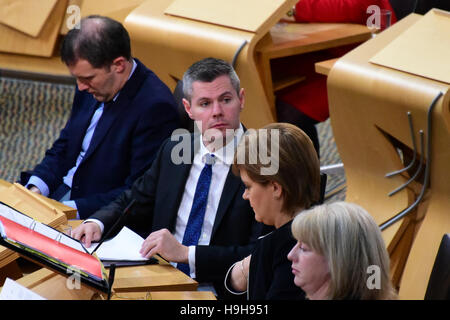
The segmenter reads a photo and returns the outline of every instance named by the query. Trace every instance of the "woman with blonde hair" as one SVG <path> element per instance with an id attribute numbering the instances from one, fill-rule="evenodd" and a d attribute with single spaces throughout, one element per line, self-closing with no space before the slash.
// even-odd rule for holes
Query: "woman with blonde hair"
<path id="1" fill-rule="evenodd" d="M 232 170 L 235 174 L 240 176 L 246 188 L 242 198 L 249 200 L 254 211 L 256 220 L 270 226 L 274 226 L 275 230 L 269 234 L 259 239 L 252 254 L 231 266 L 226 277 L 225 286 L 231 292 L 237 294 L 243 294 L 247 292 L 248 299 L 254 300 L 275 299 L 304 299 L 304 292 L 293 284 L 293 279 L 287 254 L 295 243 L 291 233 L 291 223 L 296 214 L 318 202 L 320 194 L 320 172 L 319 161 L 313 145 L 308 136 L 298 127 L 285 123 L 275 123 L 258 130 L 249 130 L 241 140 L 236 152 Z"/>
<path id="2" fill-rule="evenodd" d="M 309 299 L 313 300 L 331 299 L 335 300 L 346 299 L 357 300 L 380 299 L 395 299 L 396 295 L 391 283 L 389 273 L 389 258 L 379 227 L 367 211 L 355 204 L 339 202 L 317 206 L 304 212 L 295 218 L 292 224 L 292 233 L 297 242 L 288 255 L 288 259 L 292 261 L 292 272 L 295 276 L 294 280 L 295 284 L 303 289 Z"/>

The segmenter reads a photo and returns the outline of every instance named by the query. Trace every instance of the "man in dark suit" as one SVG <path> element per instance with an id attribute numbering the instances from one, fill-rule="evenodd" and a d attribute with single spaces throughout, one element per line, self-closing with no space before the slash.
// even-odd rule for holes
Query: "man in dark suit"
<path id="1" fill-rule="evenodd" d="M 62 45 L 61 56 L 71 73 L 76 79 L 78 88 L 75 94 L 70 118 L 51 148 L 47 151 L 43 160 L 30 172 L 21 173 L 21 182 L 31 190 L 62 202 L 77 209 L 80 218 L 85 219 L 101 207 L 109 203 L 126 189 L 149 168 L 161 144 L 178 127 L 178 116 L 174 99 L 168 87 L 151 71 L 138 60 L 131 57 L 130 42 L 129 36 L 122 24 L 107 17 L 91 16 L 82 20 L 80 28 L 71 30 L 66 36 Z"/>
<path id="2" fill-rule="evenodd" d="M 183 77 L 184 104 L 187 114 L 195 121 L 200 133 L 173 136 L 163 144 L 151 168 L 134 183 L 133 187 L 109 205 L 96 212 L 88 221 L 73 231 L 73 236 L 84 241 L 88 247 L 92 241 L 98 241 L 102 234 L 109 231 L 130 202 L 135 201 L 129 213 L 125 215 L 126 224 L 135 230 L 148 235 L 141 249 L 141 255 L 148 257 L 158 254 L 169 261 L 177 263 L 177 267 L 201 283 L 213 283 L 219 297 L 223 298 L 224 289 L 223 282 L 227 268 L 236 260 L 249 254 L 263 226 L 255 221 L 253 212 L 248 202 L 242 198 L 245 188 L 240 179 L 231 172 L 230 168 L 233 161 L 236 146 L 243 134 L 243 127 L 240 122 L 240 113 L 244 105 L 244 90 L 240 88 L 239 79 L 231 66 L 223 60 L 209 58 L 200 61 L 191 66 Z M 209 185 L 203 200 L 204 209 L 197 240 L 189 243 L 186 239 L 194 224 L 195 208 L 200 207 L 201 189 L 204 184 L 203 175 L 207 168 L 211 168 Z"/>

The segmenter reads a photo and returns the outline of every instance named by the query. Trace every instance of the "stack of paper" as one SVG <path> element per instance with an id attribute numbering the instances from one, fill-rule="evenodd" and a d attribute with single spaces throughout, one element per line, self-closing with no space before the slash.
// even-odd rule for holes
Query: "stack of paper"
<path id="1" fill-rule="evenodd" d="M 127 265 L 148 264 L 157 263 L 156 259 L 148 259 L 141 256 L 139 252 L 145 239 L 126 227 L 123 227 L 121 231 L 112 239 L 104 242 L 103 243 L 96 252 L 100 260 L 107 266 L 114 262 L 117 265 Z M 93 243 L 87 250 L 91 253 L 96 248 L 97 244 Z"/>

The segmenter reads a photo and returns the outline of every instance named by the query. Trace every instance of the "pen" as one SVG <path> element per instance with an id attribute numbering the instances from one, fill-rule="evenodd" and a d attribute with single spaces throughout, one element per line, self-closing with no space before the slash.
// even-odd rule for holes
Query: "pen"
<path id="1" fill-rule="evenodd" d="M 98 244 L 92 252 L 91 255 L 93 255 L 103 242 L 108 238 L 111 233 L 116 227 L 123 219 L 124 216 L 128 213 L 131 208 L 135 203 L 135 201 L 137 200 L 133 199 L 131 201 L 126 208 L 125 208 L 120 217 L 116 222 L 102 238 Z"/>

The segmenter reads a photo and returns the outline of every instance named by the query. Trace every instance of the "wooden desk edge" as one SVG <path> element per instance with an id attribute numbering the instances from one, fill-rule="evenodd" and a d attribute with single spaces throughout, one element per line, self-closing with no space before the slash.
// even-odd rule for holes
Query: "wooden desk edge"
<path id="1" fill-rule="evenodd" d="M 315 63 L 315 71 L 320 74 L 328 76 L 329 72 L 330 72 L 334 65 L 339 59 L 340 58 L 333 58 L 335 59 L 331 59 L 323 61 L 322 61 Z"/>

